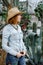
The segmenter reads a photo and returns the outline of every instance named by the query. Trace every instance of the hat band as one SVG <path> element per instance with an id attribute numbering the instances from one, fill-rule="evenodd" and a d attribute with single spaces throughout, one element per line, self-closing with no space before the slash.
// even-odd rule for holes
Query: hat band
<path id="1" fill-rule="evenodd" d="M 20 14 L 22 13 L 19 13 L 15 15 L 8 20 L 8 21 Z"/>

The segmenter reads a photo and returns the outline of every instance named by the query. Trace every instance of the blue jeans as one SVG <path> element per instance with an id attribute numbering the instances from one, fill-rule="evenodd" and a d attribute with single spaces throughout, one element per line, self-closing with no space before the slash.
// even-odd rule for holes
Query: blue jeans
<path id="1" fill-rule="evenodd" d="M 21 56 L 23 57 L 18 58 L 15 56 L 8 54 L 7 53 L 6 61 L 6 65 L 8 65 L 10 63 L 12 65 L 26 65 L 25 58 L 26 57 Z"/>

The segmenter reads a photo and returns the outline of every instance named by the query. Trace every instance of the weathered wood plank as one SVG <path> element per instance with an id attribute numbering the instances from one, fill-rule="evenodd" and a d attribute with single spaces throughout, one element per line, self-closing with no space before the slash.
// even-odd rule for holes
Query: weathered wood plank
<path id="1" fill-rule="evenodd" d="M 4 50 L 0 49 L 0 65 L 5 65 L 5 64 L 6 52 Z"/>

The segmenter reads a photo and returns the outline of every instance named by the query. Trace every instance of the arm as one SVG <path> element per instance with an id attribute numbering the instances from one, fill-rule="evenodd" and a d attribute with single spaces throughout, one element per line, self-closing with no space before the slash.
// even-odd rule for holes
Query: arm
<path id="1" fill-rule="evenodd" d="M 2 48 L 8 53 L 13 54 L 11 55 L 16 55 L 18 53 L 12 49 L 12 48 L 8 46 L 8 39 L 10 35 L 10 31 L 5 27 L 3 30 L 2 37 Z"/>
<path id="2" fill-rule="evenodd" d="M 27 52 L 26 46 L 25 45 L 23 41 L 22 40 L 23 51 L 26 52 Z"/>
<path id="3" fill-rule="evenodd" d="M 22 40 L 22 45 L 23 49 L 22 52 L 22 56 L 28 55 L 27 54 L 27 50 L 25 45 L 23 41 Z"/>

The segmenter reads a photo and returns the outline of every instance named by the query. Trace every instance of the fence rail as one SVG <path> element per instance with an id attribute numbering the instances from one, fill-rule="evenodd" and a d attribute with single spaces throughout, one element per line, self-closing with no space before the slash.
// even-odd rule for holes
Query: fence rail
<path id="1" fill-rule="evenodd" d="M 0 65 L 5 65 L 5 64 L 6 52 L 4 50 L 0 49 Z"/>

